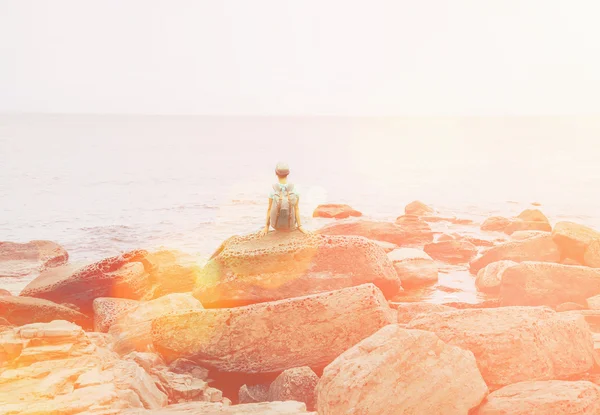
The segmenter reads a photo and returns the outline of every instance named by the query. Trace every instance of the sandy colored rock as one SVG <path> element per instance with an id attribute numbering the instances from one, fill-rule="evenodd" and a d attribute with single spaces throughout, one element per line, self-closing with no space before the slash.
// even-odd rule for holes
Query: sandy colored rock
<path id="1" fill-rule="evenodd" d="M 586 249 L 584 256 L 584 265 L 595 268 L 600 268 L 600 240 L 593 240 Z"/>
<path id="2" fill-rule="evenodd" d="M 503 273 L 500 294 L 502 305 L 542 305 L 555 306 L 567 302 L 573 302 L 585 304 L 586 299 L 600 293 L 600 269 L 578 266 L 573 266 L 543 262 L 524 262 L 506 269 Z"/>
<path id="3" fill-rule="evenodd" d="M 404 246 L 417 245 L 430 242 L 434 239 L 431 229 L 427 223 L 421 220 L 417 216 L 412 217 L 402 216 L 394 223 L 364 220 L 343 220 L 326 226 L 317 231 L 319 234 L 328 235 L 341 235 L 362 236 L 370 239 L 383 241 L 392 243 L 399 246 Z"/>
<path id="4" fill-rule="evenodd" d="M 101 332 L 107 332 L 110 327 L 117 322 L 117 316 L 136 307 L 141 303 L 139 301 L 119 298 L 100 297 L 93 300 L 94 322 L 94 331 Z"/>
<path id="5" fill-rule="evenodd" d="M 4 289 L 0 289 L 0 297 L 3 296 L 12 296 L 12 293 L 7 290 Z"/>
<path id="6" fill-rule="evenodd" d="M 507 234 L 510 235 L 518 231 L 535 231 L 552 232 L 552 227 L 548 222 L 530 221 L 519 219 L 512 219 L 509 225 L 502 230 Z"/>
<path id="7" fill-rule="evenodd" d="M 477 415 L 595 415 L 600 413 L 600 387 L 588 381 L 568 381 L 553 380 L 545 381 L 522 382 L 507 386 L 490 394 L 485 402 L 477 411 Z"/>
<path id="8" fill-rule="evenodd" d="M 464 264 L 469 262 L 477 253 L 477 248 L 472 243 L 462 239 L 454 239 L 445 241 L 429 243 L 424 246 L 424 250 L 428 255 L 434 259 L 451 264 Z"/>
<path id="9" fill-rule="evenodd" d="M 87 328 L 91 327 L 92 321 L 86 316 L 78 312 L 71 309 L 47 300 L 37 298 L 16 296 L 0 296 L 0 316 L 5 318 L 11 323 L 18 326 L 32 323 L 43 322 L 50 322 L 54 320 L 66 320 L 77 324 Z"/>
<path id="10" fill-rule="evenodd" d="M 145 258 L 151 266 L 150 272 L 151 288 L 148 289 L 147 299 L 155 299 L 168 294 L 177 293 L 184 293 L 193 291 L 202 269 L 198 262 L 198 258 L 192 255 L 176 250 L 163 250 L 150 253 Z"/>
<path id="11" fill-rule="evenodd" d="M 171 405 L 156 411 L 130 409 L 122 413 L 125 415 L 207 415 L 316 415 L 316 412 L 307 412 L 305 404 L 299 402 L 290 401 L 286 402 L 269 402 L 233 405 L 225 405 L 218 403 L 193 402 Z"/>
<path id="12" fill-rule="evenodd" d="M 472 409 L 478 406 L 488 393 L 488 389 L 479 371 L 473 353 L 445 343 L 429 331 L 403 329 L 396 325 L 389 325 L 346 351 L 326 367 L 317 387 L 319 415 L 359 414 L 388 415 L 456 414 L 466 415 Z"/>
<path id="13" fill-rule="evenodd" d="M 378 246 L 382 248 L 386 253 L 392 252 L 393 250 L 398 249 L 398 246 L 392 243 L 386 242 L 384 241 L 370 240 Z"/>
<path id="14" fill-rule="evenodd" d="M 303 367 L 288 369 L 281 373 L 270 385 L 268 393 L 268 401 L 291 401 L 304 402 L 309 410 L 314 410 L 316 401 L 316 388 L 319 378 L 310 367 Z"/>
<path id="15" fill-rule="evenodd" d="M 151 333 L 153 320 L 159 317 L 172 314 L 181 313 L 203 309 L 202 304 L 189 293 L 174 293 L 146 302 L 141 302 L 135 307 L 124 312 L 116 317 L 116 322 L 110 327 L 109 332 L 115 338 L 113 347 L 115 351 L 122 354 L 136 350 L 141 352 L 149 350 L 152 346 L 152 338 Z"/>
<path id="16" fill-rule="evenodd" d="M 553 239 L 560 249 L 562 256 L 574 259 L 583 264 L 586 251 L 593 241 L 600 239 L 600 232 L 588 227 L 573 222 L 563 221 L 556 224 L 552 233 Z"/>
<path id="17" fill-rule="evenodd" d="M 468 309 L 423 315 L 412 320 L 406 327 L 414 329 L 429 330 L 437 334 L 441 340 L 473 352 L 480 371 L 488 386 L 495 388 L 522 381 L 564 378 L 586 372 L 594 365 L 594 354 L 592 338 L 588 325 L 581 316 L 567 313 L 557 313 L 546 307 L 503 307 L 483 309 Z"/>
<path id="18" fill-rule="evenodd" d="M 364 284 L 360 286 L 302 297 L 227 309 L 208 309 L 161 317 L 153 321 L 153 333 L 154 347 L 170 360 L 179 357 L 189 357 L 203 365 L 225 372 L 262 373 L 281 371 L 298 366 L 321 366 L 327 364 L 349 347 L 396 319 L 396 315 L 388 306 L 380 290 L 372 284 Z"/>
<path id="19" fill-rule="evenodd" d="M 402 284 L 406 288 L 436 283 L 438 280 L 438 267 L 430 256 L 421 250 L 413 248 L 400 248 L 388 253 L 388 257 L 391 261 Z"/>
<path id="20" fill-rule="evenodd" d="M 593 310 L 600 310 L 600 295 L 595 295 L 595 296 L 588 298 L 587 298 L 586 302 L 588 309 Z"/>
<path id="21" fill-rule="evenodd" d="M 519 241 L 512 241 L 501 244 L 486 250 L 469 264 L 471 273 L 475 275 L 483 268 L 491 263 L 503 260 L 511 260 L 517 262 L 529 261 L 560 262 L 560 253 L 557 246 L 550 235 L 543 235 Z"/>
<path id="22" fill-rule="evenodd" d="M 324 204 L 318 206 L 313 213 L 313 217 L 332 218 L 339 219 L 343 219 L 351 217 L 358 217 L 362 216 L 362 213 L 354 209 L 350 206 L 345 204 Z"/>
<path id="23" fill-rule="evenodd" d="M 37 240 L 24 243 L 0 242 L 0 277 L 25 277 L 33 273 L 39 272 L 45 268 L 49 268 L 61 265 L 67 262 L 69 257 L 67 252 L 62 246 L 50 241 Z"/>
<path id="24" fill-rule="evenodd" d="M 405 206 L 405 214 L 408 215 L 425 216 L 429 216 L 434 213 L 434 209 L 419 201 L 414 201 Z"/>
<path id="25" fill-rule="evenodd" d="M 299 232 L 287 233 L 273 232 L 260 239 L 256 234 L 240 237 L 235 237 L 225 241 L 205 266 L 194 294 L 206 308 L 232 307 L 296 297 L 348 287 L 372 282 L 382 290 L 388 298 L 402 291 L 401 283 L 391 263 L 383 250 L 371 241 L 361 237 L 351 236 L 340 236 L 304 235 Z"/>
<path id="26" fill-rule="evenodd" d="M 499 216 L 494 216 L 487 219 L 481 224 L 480 229 L 483 231 L 503 231 L 511 224 L 511 220 L 507 218 Z"/>
<path id="27" fill-rule="evenodd" d="M 423 302 L 409 302 L 403 303 L 391 302 L 390 306 L 398 310 L 398 323 L 405 324 L 409 322 L 413 319 L 422 314 L 426 314 L 434 312 L 454 311 L 454 308 L 443 305 Z"/>
<path id="28" fill-rule="evenodd" d="M 570 311 L 578 310 L 582 310 L 586 309 L 586 306 L 576 303 L 570 302 L 566 302 L 568 303 L 563 303 L 556 306 L 555 309 L 557 312 Z"/>
<path id="29" fill-rule="evenodd" d="M 492 262 L 480 270 L 477 274 L 475 285 L 478 291 L 489 293 L 499 293 L 503 274 L 506 269 L 514 265 L 517 265 L 517 262 L 506 260 L 502 260 L 500 261 Z"/>

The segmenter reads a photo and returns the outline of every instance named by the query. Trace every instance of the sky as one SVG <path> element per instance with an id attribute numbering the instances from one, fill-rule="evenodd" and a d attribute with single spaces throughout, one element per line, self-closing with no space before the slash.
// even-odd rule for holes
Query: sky
<path id="1" fill-rule="evenodd" d="M 251 115 L 506 115 L 600 114 L 600 3 L 595 0 L 392 0 L 388 1 L 290 0 L 0 0 L 0 112 Z"/>

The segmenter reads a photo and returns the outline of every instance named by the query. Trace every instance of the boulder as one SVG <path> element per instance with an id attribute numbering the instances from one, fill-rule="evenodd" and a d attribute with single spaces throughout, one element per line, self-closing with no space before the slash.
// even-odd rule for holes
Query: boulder
<path id="1" fill-rule="evenodd" d="M 497 308 L 456 310 L 419 316 L 408 323 L 407 328 L 433 331 L 442 340 L 474 353 L 480 371 L 488 386 L 493 389 L 522 381 L 559 379 L 583 373 L 592 368 L 594 364 L 594 354 L 593 343 L 589 327 L 582 316 L 568 313 L 557 313 L 547 307 L 503 307 Z"/>
<path id="2" fill-rule="evenodd" d="M 563 257 L 574 259 L 580 263 L 584 263 L 584 257 L 587 249 L 593 241 L 600 239 L 600 232 L 585 226 L 573 222 L 563 221 L 556 224 L 552 233 L 553 240 L 558 246 Z"/>
<path id="3" fill-rule="evenodd" d="M 592 297 L 586 299 L 587 308 L 591 310 L 600 310 L 600 295 L 596 295 Z"/>
<path id="4" fill-rule="evenodd" d="M 499 293 L 503 274 L 506 269 L 518 263 L 510 260 L 500 260 L 502 261 L 493 262 L 478 271 L 476 280 L 475 281 L 475 285 L 478 291 L 488 293 L 495 294 Z"/>
<path id="5" fill-rule="evenodd" d="M 51 301 L 38 298 L 14 296 L 0 296 L 0 317 L 4 318 L 14 325 L 23 325 L 33 323 L 50 322 L 54 320 L 64 320 L 69 321 L 87 328 L 91 327 L 91 319 L 84 315 L 70 308 L 55 303 Z"/>
<path id="6" fill-rule="evenodd" d="M 600 268 L 600 240 L 593 240 L 586 249 L 584 256 L 584 264 L 589 267 Z"/>
<path id="7" fill-rule="evenodd" d="M 518 219 L 529 222 L 540 222 L 549 223 L 549 221 L 547 217 L 538 209 L 526 209 L 517 216 L 517 220 Z"/>
<path id="8" fill-rule="evenodd" d="M 41 275 L 30 283 L 22 290 L 21 295 L 45 299 L 57 302 L 66 302 L 74 304 L 80 308 L 81 312 L 89 316 L 93 316 L 93 299 L 100 297 L 114 297 L 141 300 L 147 292 L 149 284 L 149 276 L 144 265 L 141 261 L 147 262 L 144 257 L 148 254 L 144 251 L 134 251 L 115 257 L 111 257 L 79 269 L 73 273 Z"/>
<path id="9" fill-rule="evenodd" d="M 390 306 L 398 310 L 398 323 L 405 324 L 409 322 L 413 319 L 422 314 L 450 311 L 454 310 L 454 308 L 444 305 L 422 302 L 413 302 L 399 303 L 391 302 Z"/>
<path id="10" fill-rule="evenodd" d="M 533 381 L 516 383 L 502 388 L 490 394 L 478 410 L 476 415 L 595 415 L 600 413 L 600 387 L 589 381 L 571 381 L 552 380 L 548 381 Z"/>
<path id="11" fill-rule="evenodd" d="M 488 389 L 479 371 L 472 352 L 445 343 L 431 332 L 419 330 L 407 330 L 395 325 L 388 325 L 343 353 L 325 369 L 317 387 L 319 415 L 359 414 L 394 415 L 398 414 L 411 415 L 431 414 L 464 415 L 479 405 L 488 393 Z"/>
<path id="12" fill-rule="evenodd" d="M 534 237 L 520 241 L 513 241 L 504 243 L 488 249 L 476 258 L 470 264 L 470 272 L 475 275 L 483 268 L 491 263 L 503 260 L 511 260 L 517 262 L 529 261 L 560 262 L 560 253 L 557 246 L 550 235 L 541 235 L 543 236 Z"/>
<path id="13" fill-rule="evenodd" d="M 585 304 L 586 299 L 600 293 L 600 269 L 541 262 L 524 262 L 510 267 L 503 272 L 500 293 L 501 305 L 541 305 L 556 306 L 562 303 L 571 302 Z"/>
<path id="14" fill-rule="evenodd" d="M 487 219 L 481 224 L 480 229 L 483 231 L 503 231 L 511 224 L 511 220 L 507 218 L 499 216 L 494 216 Z"/>
<path id="15" fill-rule="evenodd" d="M 552 232 L 552 227 L 548 222 L 530 221 L 519 219 L 513 219 L 509 225 L 502 230 L 507 234 L 510 235 L 518 231 L 535 231 Z"/>
<path id="16" fill-rule="evenodd" d="M 434 209 L 419 201 L 414 201 L 405 206 L 405 215 L 424 216 L 429 216 L 434 213 Z"/>
<path id="17" fill-rule="evenodd" d="M 299 366 L 319 367 L 327 364 L 349 347 L 396 319 L 396 315 L 388 306 L 380 290 L 372 284 L 364 284 L 360 286 L 302 297 L 227 309 L 214 309 L 200 310 L 159 317 L 152 322 L 154 346 L 169 360 L 179 357 L 188 357 L 207 367 L 224 372 L 263 373 L 280 371 Z"/>
<path id="18" fill-rule="evenodd" d="M 378 246 L 382 248 L 386 253 L 388 253 L 396 249 L 398 249 L 398 246 L 392 243 L 386 242 L 384 241 L 370 240 Z"/>
<path id="19" fill-rule="evenodd" d="M 117 317 L 121 314 L 138 306 L 140 302 L 136 300 L 132 300 L 120 298 L 100 297 L 93 300 L 94 322 L 94 331 L 106 333 L 112 325 L 116 323 Z"/>
<path id="20" fill-rule="evenodd" d="M 202 269 L 198 262 L 198 258 L 192 255 L 176 250 L 163 250 L 147 254 L 146 259 L 150 265 L 150 278 L 152 285 L 148 290 L 149 292 L 148 299 L 155 299 L 168 294 L 177 293 L 185 293 L 193 291 Z"/>
<path id="21" fill-rule="evenodd" d="M 4 289 L 0 289 L 0 297 L 3 296 L 12 296 L 12 293 L 7 290 Z"/>
<path id="22" fill-rule="evenodd" d="M 477 253 L 477 248 L 472 243 L 465 240 L 458 240 L 451 240 L 431 243 L 424 246 L 424 251 L 434 259 L 451 264 L 461 264 L 468 263 Z"/>
<path id="23" fill-rule="evenodd" d="M 388 253 L 388 257 L 391 261 L 402 284 L 405 288 L 437 283 L 438 279 L 438 267 L 430 256 L 421 250 L 412 248 L 400 248 Z"/>
<path id="24" fill-rule="evenodd" d="M 401 283 L 391 263 L 383 250 L 374 243 L 362 237 L 340 236 L 304 235 L 298 232 L 288 233 L 273 232 L 261 238 L 256 235 L 231 238 L 222 245 L 205 266 L 193 295 L 207 308 L 231 307 L 291 298 L 353 286 L 372 282 L 381 289 L 386 297 L 392 297 L 402 290 Z"/>
<path id="25" fill-rule="evenodd" d="M 0 277 L 24 277 L 47 268 L 54 267 L 66 263 L 69 257 L 67 252 L 62 246 L 50 241 L 37 240 L 26 243 L 0 242 Z"/>
<path id="26" fill-rule="evenodd" d="M 283 372 L 271 383 L 268 393 L 268 401 L 293 401 L 304 402 L 308 410 L 312 410 L 315 408 L 316 388 L 319 378 L 310 367 L 303 367 L 288 369 Z"/>
<path id="27" fill-rule="evenodd" d="M 188 415 L 194 414 L 203 415 L 316 415 L 316 412 L 307 412 L 305 404 L 300 402 L 288 401 L 286 402 L 268 402 L 233 405 L 229 406 L 221 403 L 193 402 L 170 405 L 159 410 L 130 409 L 121 413 L 124 415 Z"/>
<path id="28" fill-rule="evenodd" d="M 571 302 L 566 302 L 568 303 L 563 303 L 556 306 L 555 309 L 558 312 L 569 311 L 582 310 L 586 309 L 586 307 L 580 304 Z"/>
<path id="29" fill-rule="evenodd" d="M 151 333 L 153 320 L 159 317 L 171 314 L 189 312 L 203 309 L 202 304 L 189 293 L 174 293 L 146 302 L 140 302 L 138 306 L 125 311 L 116 317 L 115 323 L 111 325 L 109 332 L 114 338 L 114 350 L 121 354 L 128 353 L 135 350 L 140 351 L 146 351 L 152 347 L 152 337 Z"/>
<path id="30" fill-rule="evenodd" d="M 321 235 L 341 235 L 362 236 L 370 239 L 388 242 L 401 246 L 417 245 L 433 241 L 433 234 L 428 224 L 415 216 L 413 217 L 401 216 L 396 223 L 362 220 L 354 221 L 343 220 L 326 226 L 317 231 Z"/>
<path id="31" fill-rule="evenodd" d="M 313 213 L 313 217 L 331 218 L 340 219 L 344 219 L 350 217 L 358 217 L 362 216 L 362 213 L 345 204 L 324 204 L 318 206 Z"/>

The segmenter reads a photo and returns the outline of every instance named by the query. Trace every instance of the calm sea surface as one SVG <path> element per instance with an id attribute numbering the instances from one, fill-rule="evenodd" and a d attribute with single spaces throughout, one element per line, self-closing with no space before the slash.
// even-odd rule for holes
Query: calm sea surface
<path id="1" fill-rule="evenodd" d="M 537 201 L 551 221 L 574 220 L 600 229 L 600 118 L 551 117 L 523 118 L 280 118 L 131 116 L 0 115 L 0 240 L 23 242 L 38 238 L 56 241 L 68 250 L 73 262 L 89 262 L 135 248 L 176 248 L 197 255 L 202 262 L 227 236 L 260 230 L 265 216 L 266 204 L 276 161 L 287 160 L 292 172 L 290 178 L 301 192 L 301 213 L 308 228 L 315 229 L 329 222 L 310 218 L 313 210 L 321 202 L 347 203 L 374 219 L 392 220 L 403 213 L 404 205 L 418 198 L 445 214 L 481 220 L 490 215 L 513 215 Z M 458 271 L 440 280 L 451 289 L 433 290 L 430 301 L 475 300 L 472 278 Z M 4 280 L 0 286 L 16 293 L 29 281 Z"/>

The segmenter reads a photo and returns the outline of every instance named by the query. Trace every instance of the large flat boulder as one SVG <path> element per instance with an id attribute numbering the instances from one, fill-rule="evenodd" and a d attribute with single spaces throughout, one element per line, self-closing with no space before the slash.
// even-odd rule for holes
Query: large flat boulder
<path id="1" fill-rule="evenodd" d="M 54 320 L 66 320 L 82 326 L 86 328 L 90 328 L 92 323 L 90 318 L 68 307 L 55 303 L 51 301 L 38 298 L 15 296 L 0 296 L 0 317 L 2 317 L 14 325 L 20 326 L 26 324 L 50 322 Z"/>
<path id="2" fill-rule="evenodd" d="M 319 367 L 329 363 L 342 352 L 387 324 L 396 320 L 396 314 L 389 307 L 380 290 L 371 283 L 359 286 L 302 297 L 227 309 L 208 309 L 163 316 L 153 320 L 153 344 L 168 359 L 189 357 L 203 365 L 225 372 L 259 373 L 280 371 L 299 366 Z"/>
<path id="3" fill-rule="evenodd" d="M 435 313 L 419 316 L 408 323 L 407 328 L 433 331 L 441 340 L 473 352 L 482 375 L 490 388 L 500 387 L 522 381 L 560 379 L 586 372 L 594 365 L 594 353 L 592 337 L 589 327 L 582 316 L 568 313 L 557 313 L 547 307 L 503 307 L 484 309 L 467 309 Z"/>
<path id="4" fill-rule="evenodd" d="M 313 217 L 332 218 L 339 219 L 343 219 L 351 217 L 358 217 L 362 216 L 362 213 L 354 209 L 350 206 L 345 204 L 323 204 L 318 206 L 313 213 Z"/>
<path id="5" fill-rule="evenodd" d="M 433 241 L 433 234 L 428 224 L 415 216 L 402 216 L 394 223 L 364 220 L 343 220 L 326 226 L 317 231 L 319 234 L 328 235 L 348 235 L 361 236 L 371 239 L 389 242 L 399 246 L 406 246 L 417 245 L 427 243 Z"/>
<path id="6" fill-rule="evenodd" d="M 552 232 L 552 237 L 559 248 L 563 257 L 574 259 L 580 263 L 584 263 L 584 258 L 586 250 L 593 241 L 600 239 L 600 232 L 586 226 L 572 222 L 567 221 L 563 221 L 556 224 Z"/>
<path id="7" fill-rule="evenodd" d="M 529 261 L 560 262 L 560 253 L 556 244 L 550 235 L 542 235 L 523 240 L 507 242 L 488 249 L 476 258 L 470 264 L 470 272 L 475 275 L 483 268 L 491 263 L 503 260 L 511 260 L 517 262 Z"/>
<path id="8" fill-rule="evenodd" d="M 500 290 L 501 305 L 541 305 L 556 306 L 562 303 L 571 302 L 586 304 L 586 299 L 600 293 L 600 269 L 578 266 L 541 262 L 523 262 L 508 268 L 503 272 Z"/>
<path id="9" fill-rule="evenodd" d="M 570 381 L 553 380 L 549 381 L 542 381 L 520 382 L 502 388 L 490 394 L 475 414 L 479 415 L 595 415 L 600 413 L 600 387 L 589 381 Z"/>
<path id="10" fill-rule="evenodd" d="M 438 280 L 438 266 L 428 254 L 421 250 L 413 248 L 399 248 L 387 254 L 392 263 L 401 282 L 404 288 L 414 287 L 436 283 Z"/>
<path id="11" fill-rule="evenodd" d="M 462 239 L 455 239 L 451 240 L 433 242 L 424 246 L 424 251 L 434 259 L 451 264 L 464 264 L 469 262 L 477 253 L 477 247 L 469 241 Z"/>
<path id="12" fill-rule="evenodd" d="M 478 406 L 488 393 L 488 389 L 479 371 L 473 353 L 441 341 L 434 333 L 420 330 L 407 330 L 395 325 L 388 325 L 343 353 L 329 365 L 325 369 L 317 387 L 318 399 L 318 410 L 320 415 L 359 414 L 370 415 L 413 415 L 432 414 L 465 415 Z"/>
<path id="13" fill-rule="evenodd" d="M 0 277 L 24 277 L 47 268 L 58 266 L 67 262 L 69 257 L 67 251 L 61 246 L 54 242 L 41 240 L 37 240 L 24 243 L 0 242 Z"/>
<path id="14" fill-rule="evenodd" d="M 205 266 L 198 281 L 194 294 L 202 303 L 205 308 L 232 307 L 296 297 L 368 283 L 373 283 L 380 288 L 386 297 L 392 297 L 402 290 L 401 283 L 385 251 L 373 242 L 361 237 L 351 236 L 338 236 L 304 235 L 298 232 L 288 233 L 273 232 L 261 238 L 256 235 L 231 238 L 223 243 Z"/>
<path id="15" fill-rule="evenodd" d="M 390 306 L 398 311 L 398 323 L 405 324 L 409 322 L 413 319 L 422 314 L 426 314 L 434 312 L 438 312 L 451 311 L 455 309 L 446 305 L 423 302 L 391 302 Z"/>

